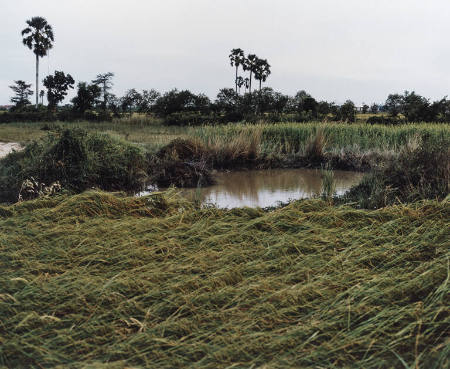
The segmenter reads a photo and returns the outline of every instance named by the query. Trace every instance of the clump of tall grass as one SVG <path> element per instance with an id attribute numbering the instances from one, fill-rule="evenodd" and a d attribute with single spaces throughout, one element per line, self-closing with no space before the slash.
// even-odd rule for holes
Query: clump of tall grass
<path id="1" fill-rule="evenodd" d="M 243 130 L 227 139 L 217 136 L 210 137 L 207 141 L 207 145 L 210 152 L 210 156 L 214 167 L 225 168 L 236 166 L 250 165 L 258 159 L 260 155 L 260 148 L 262 131 L 258 129 L 254 129 L 250 130 Z"/>
<path id="2" fill-rule="evenodd" d="M 449 202 L 426 201 L 408 205 L 398 205 L 373 211 L 334 206 L 320 200 L 298 201 L 270 212 L 259 209 L 198 209 L 172 192 L 137 198 L 90 191 L 78 195 L 36 200 L 0 208 L 0 317 L 0 366 L 12 368 L 83 367 L 225 368 L 230 367 L 365 368 L 444 368 L 449 366 L 448 334 L 449 276 L 448 222 L 450 211 Z"/>
<path id="3" fill-rule="evenodd" d="M 448 139 L 436 142 L 419 136 L 413 136 L 402 149 L 396 159 L 385 163 L 364 177 L 361 183 L 350 190 L 346 198 L 358 202 L 363 208 L 379 208 L 395 202 L 410 202 L 425 199 L 443 199 L 449 194 L 450 172 L 450 148 Z"/>
<path id="4" fill-rule="evenodd" d="M 315 134 L 311 136 L 306 143 L 305 148 L 305 152 L 304 154 L 307 159 L 308 160 L 313 163 L 319 163 L 324 161 L 325 155 L 325 151 L 327 143 L 327 139 L 323 129 L 318 129 Z"/>
<path id="5" fill-rule="evenodd" d="M 321 197 L 325 200 L 331 202 L 336 193 L 336 184 L 334 176 L 334 172 L 327 167 L 321 169 L 322 188 L 321 193 Z"/>

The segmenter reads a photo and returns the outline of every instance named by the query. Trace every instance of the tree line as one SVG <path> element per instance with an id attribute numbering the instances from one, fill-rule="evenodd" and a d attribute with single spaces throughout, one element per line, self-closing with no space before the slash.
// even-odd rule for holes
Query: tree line
<path id="1" fill-rule="evenodd" d="M 71 75 L 62 71 L 57 71 L 43 79 L 44 90 L 39 91 L 39 59 L 46 55 L 53 46 L 54 40 L 54 33 L 51 25 L 42 17 L 34 17 L 26 21 L 27 26 L 21 33 L 23 37 L 23 44 L 33 51 L 36 59 L 36 82 L 35 91 L 31 90 L 32 85 L 22 80 L 18 80 L 10 87 L 15 95 L 10 99 L 14 105 L 13 112 L 46 112 L 67 120 L 92 117 L 100 119 L 111 119 L 135 112 L 155 115 L 162 118 L 169 124 L 197 124 L 209 122 L 229 122 L 245 120 L 271 120 L 275 121 L 290 120 L 298 121 L 317 120 L 355 121 L 356 115 L 355 105 L 350 99 L 340 105 L 325 101 L 319 101 L 303 90 L 292 96 L 286 95 L 267 87 L 262 87 L 262 83 L 266 82 L 271 73 L 271 66 L 266 59 L 261 58 L 254 54 L 247 54 L 240 48 L 233 48 L 229 55 L 230 64 L 234 69 L 234 88 L 222 88 L 213 102 L 205 94 L 195 94 L 187 90 L 172 90 L 163 94 L 153 89 L 138 91 L 134 88 L 127 91 L 124 96 L 118 97 L 112 93 L 114 73 L 110 72 L 98 74 L 91 82 L 78 82 L 75 97 L 63 107 L 58 107 L 67 95 L 70 89 L 74 89 L 75 81 Z M 446 97 L 434 102 L 413 92 L 405 91 L 405 94 L 390 94 L 384 104 L 363 105 L 361 112 L 375 114 L 379 112 L 386 112 L 386 114 L 369 118 L 369 123 L 394 123 L 404 121 L 450 121 L 450 102 Z M 259 81 L 259 90 L 252 89 L 252 80 Z M 30 98 L 34 93 L 36 97 L 35 108 L 31 106 Z M 43 99 L 46 94 L 48 103 L 47 108 L 43 104 Z"/>

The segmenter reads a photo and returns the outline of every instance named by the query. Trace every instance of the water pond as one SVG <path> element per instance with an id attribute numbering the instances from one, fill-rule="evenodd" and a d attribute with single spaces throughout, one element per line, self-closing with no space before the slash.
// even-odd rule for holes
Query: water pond
<path id="1" fill-rule="evenodd" d="M 180 192 L 189 199 L 198 200 L 203 204 L 214 204 L 220 208 L 251 207 L 264 207 L 275 206 L 279 203 L 297 199 L 310 198 L 318 195 L 321 191 L 322 182 L 320 170 L 308 169 L 274 169 L 272 170 L 260 170 L 219 172 L 215 173 L 216 184 L 211 186 L 197 189 L 184 189 Z M 358 172 L 342 171 L 335 170 L 334 174 L 337 195 L 342 195 L 352 186 L 359 183 L 362 178 L 363 174 Z"/>

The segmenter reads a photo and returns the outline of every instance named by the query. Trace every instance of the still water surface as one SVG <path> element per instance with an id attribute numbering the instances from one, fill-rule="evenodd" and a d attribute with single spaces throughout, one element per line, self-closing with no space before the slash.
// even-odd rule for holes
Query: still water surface
<path id="1" fill-rule="evenodd" d="M 308 169 L 276 169 L 272 170 L 260 170 L 221 172 L 216 173 L 215 177 L 217 181 L 216 185 L 198 189 L 183 189 L 182 194 L 188 198 L 200 200 L 202 204 L 214 204 L 220 208 L 251 207 L 262 207 L 275 206 L 280 202 L 285 202 L 296 199 L 310 198 L 320 194 L 322 182 L 320 170 Z M 342 195 L 352 186 L 359 183 L 362 178 L 363 173 L 335 170 L 334 174 L 337 195 Z"/>

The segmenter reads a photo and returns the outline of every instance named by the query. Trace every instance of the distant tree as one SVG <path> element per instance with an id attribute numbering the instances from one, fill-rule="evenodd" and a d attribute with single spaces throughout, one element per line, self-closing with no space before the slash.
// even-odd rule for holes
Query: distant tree
<path id="1" fill-rule="evenodd" d="M 239 48 L 234 48 L 236 49 L 232 49 L 230 54 L 229 57 L 231 65 L 235 67 L 235 81 L 236 93 L 238 93 L 238 70 L 239 66 L 243 65 L 245 58 L 244 52 L 243 50 Z"/>
<path id="2" fill-rule="evenodd" d="M 107 106 L 109 93 L 108 91 L 111 90 L 112 86 L 113 86 L 112 79 L 114 77 L 114 73 L 110 72 L 102 74 L 98 74 L 94 80 L 93 79 L 92 84 L 97 85 L 102 89 L 102 94 L 103 98 L 102 109 L 106 110 Z"/>
<path id="3" fill-rule="evenodd" d="M 319 115 L 323 118 L 326 118 L 328 114 L 332 113 L 333 111 L 332 104 L 327 102 L 328 101 L 319 101 L 317 105 L 317 111 Z"/>
<path id="4" fill-rule="evenodd" d="M 43 90 L 41 90 L 39 94 L 41 101 L 41 105 L 43 105 L 43 99 L 45 95 L 45 91 Z"/>
<path id="5" fill-rule="evenodd" d="M 257 58 L 256 61 L 254 71 L 254 78 L 259 81 L 259 90 L 261 91 L 262 86 L 262 82 L 265 82 L 270 74 L 271 74 L 270 65 L 267 61 L 266 59 L 261 59 Z"/>
<path id="6" fill-rule="evenodd" d="M 55 71 L 54 75 L 50 75 L 45 78 L 43 82 L 44 85 L 47 89 L 47 95 L 48 105 L 49 109 L 55 109 L 58 104 L 67 96 L 68 89 L 72 89 L 75 82 L 71 75 L 69 74 L 66 75 L 63 71 Z"/>
<path id="7" fill-rule="evenodd" d="M 137 103 L 136 107 L 138 112 L 143 113 L 147 113 L 147 114 L 151 112 L 153 108 L 153 106 L 156 101 L 161 95 L 158 91 L 152 89 L 150 90 L 143 90 L 141 94 L 140 95 L 140 99 Z"/>
<path id="8" fill-rule="evenodd" d="M 120 103 L 122 111 L 127 112 L 131 114 L 134 110 L 136 110 L 139 103 L 142 99 L 141 95 L 135 88 L 128 90 L 124 96 L 120 99 Z"/>
<path id="9" fill-rule="evenodd" d="M 339 112 L 339 114 L 340 120 L 348 122 L 354 122 L 356 117 L 355 111 L 355 107 L 354 103 L 350 100 L 348 100 L 340 107 Z"/>
<path id="10" fill-rule="evenodd" d="M 187 90 L 178 91 L 176 88 L 159 97 L 156 101 L 153 108 L 154 112 L 161 116 L 166 116 L 173 113 L 184 112 L 193 112 L 208 113 L 211 108 L 211 103 L 208 97 L 202 94 L 196 95 Z"/>
<path id="11" fill-rule="evenodd" d="M 387 99 L 385 103 L 385 107 L 387 112 L 393 117 L 395 117 L 399 114 L 401 113 L 403 106 L 404 101 L 403 100 L 403 96 L 399 94 L 390 94 Z"/>
<path id="12" fill-rule="evenodd" d="M 373 114 L 377 114 L 379 111 L 379 106 L 376 104 L 372 104 L 370 108 L 370 112 Z"/>
<path id="13" fill-rule="evenodd" d="M 364 102 L 362 108 L 362 113 L 364 114 L 368 113 L 370 107 L 366 104 Z"/>
<path id="14" fill-rule="evenodd" d="M 235 112 L 239 110 L 239 106 L 241 102 L 241 97 L 236 91 L 231 88 L 222 88 L 219 92 L 215 101 L 215 106 L 217 111 L 221 113 L 229 114 Z"/>
<path id="15" fill-rule="evenodd" d="M 271 109 L 275 112 L 280 113 L 284 112 L 288 102 L 289 98 L 288 96 L 278 92 L 274 92 L 273 95 L 273 99 Z"/>
<path id="16" fill-rule="evenodd" d="M 48 50 L 53 47 L 54 36 L 52 27 L 47 22 L 45 18 L 41 17 L 32 17 L 31 20 L 27 20 L 26 22 L 28 26 L 22 32 L 23 40 L 23 44 L 27 46 L 31 50 L 32 50 L 36 57 L 36 108 L 38 107 L 39 79 L 39 58 L 47 55 Z"/>
<path id="17" fill-rule="evenodd" d="M 108 96 L 108 102 L 107 109 L 113 112 L 114 115 L 118 117 L 119 115 L 120 117 L 120 99 L 114 94 L 110 93 Z"/>
<path id="18" fill-rule="evenodd" d="M 429 100 L 417 94 L 413 91 L 411 92 L 405 91 L 403 96 L 402 103 L 402 112 L 407 120 L 408 122 L 431 121 L 435 121 L 437 117 L 437 112 L 433 112 Z"/>
<path id="19" fill-rule="evenodd" d="M 76 111 L 83 114 L 86 110 L 90 110 L 94 108 L 98 104 L 100 100 L 99 99 L 101 95 L 101 89 L 98 85 L 90 84 L 89 85 L 85 82 L 80 82 L 78 85 L 77 95 L 72 100 L 73 106 Z"/>
<path id="20" fill-rule="evenodd" d="M 249 71 L 249 92 L 251 95 L 252 85 L 252 77 L 255 71 L 257 65 L 258 59 L 258 57 L 254 54 L 249 54 L 245 59 L 243 63 L 243 67 L 244 71 Z"/>
<path id="21" fill-rule="evenodd" d="M 242 87 L 245 83 L 245 81 L 243 77 L 239 76 L 238 76 L 236 80 L 236 82 L 238 89 L 238 90 L 239 95 Z"/>
<path id="22" fill-rule="evenodd" d="M 435 118 L 436 121 L 446 122 L 450 122 L 450 100 L 447 100 L 447 96 L 441 99 L 441 100 L 433 102 L 430 107 L 430 110 L 432 110 L 432 114 Z"/>
<path id="23" fill-rule="evenodd" d="M 10 99 L 11 102 L 14 103 L 16 108 L 20 108 L 31 103 L 29 99 L 28 100 L 29 96 L 33 95 L 33 91 L 29 88 L 33 85 L 29 84 L 25 83 L 27 82 L 20 80 L 16 80 L 18 81 L 14 81 L 15 85 L 9 86 L 13 91 L 15 95 L 15 96 Z"/>
<path id="24" fill-rule="evenodd" d="M 278 92 L 275 92 L 272 88 L 266 87 L 258 91 L 258 103 L 259 107 L 258 108 L 260 113 L 282 113 L 286 107 L 289 97 Z"/>
<path id="25" fill-rule="evenodd" d="M 300 114 L 303 113 L 308 113 L 311 118 L 316 118 L 317 116 L 318 108 L 318 104 L 316 100 L 309 94 L 305 91 L 301 90 L 294 96 L 295 111 Z"/>
<path id="26" fill-rule="evenodd" d="M 250 81 L 248 77 L 247 76 L 244 80 L 245 90 L 248 90 L 250 85 L 249 81 Z"/>

